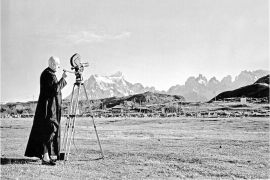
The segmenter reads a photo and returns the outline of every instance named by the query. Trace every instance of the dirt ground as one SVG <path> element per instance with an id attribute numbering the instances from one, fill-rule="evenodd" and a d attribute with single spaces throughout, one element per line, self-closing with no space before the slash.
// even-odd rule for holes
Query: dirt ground
<path id="1" fill-rule="evenodd" d="M 95 119 L 97 129 L 100 139 L 101 145 L 104 151 L 105 159 L 99 159 L 100 155 L 99 147 L 91 119 L 85 118 L 76 119 L 75 133 L 71 147 L 71 153 L 68 162 L 59 161 L 55 167 L 42 165 L 40 161 L 33 158 L 23 157 L 32 124 L 33 119 L 1 119 L 1 179 L 111 179 L 270 179 L 269 169 L 270 165 L 269 152 L 269 118 L 253 118 L 249 117 L 241 118 L 192 118 L 178 117 L 176 118 L 133 118 L 129 119 L 119 118 Z M 62 130 L 64 129 L 65 123 L 65 117 L 62 120 Z"/>

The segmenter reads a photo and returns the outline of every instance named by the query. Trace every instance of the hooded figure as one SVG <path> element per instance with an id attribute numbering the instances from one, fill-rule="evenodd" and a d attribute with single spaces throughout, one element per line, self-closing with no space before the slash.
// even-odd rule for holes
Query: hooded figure
<path id="1" fill-rule="evenodd" d="M 60 124 L 61 116 L 61 112 L 62 96 L 61 91 L 65 86 L 67 84 L 64 78 L 68 76 L 63 72 L 62 78 L 58 81 L 55 74 L 60 66 L 60 62 L 58 58 L 52 56 L 49 60 L 49 67 L 45 69 L 42 73 L 40 77 L 40 93 L 36 109 L 32 127 L 28 142 L 25 153 L 25 156 L 30 157 L 37 157 L 42 159 L 42 164 L 51 165 L 55 165 L 55 162 L 49 156 L 53 155 L 57 156 L 58 161 L 60 157 L 60 140 L 61 136 L 60 132 L 61 128 Z"/>

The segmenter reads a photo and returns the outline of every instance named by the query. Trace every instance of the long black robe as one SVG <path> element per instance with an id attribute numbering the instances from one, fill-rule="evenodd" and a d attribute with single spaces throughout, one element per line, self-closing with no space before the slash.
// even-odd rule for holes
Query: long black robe
<path id="1" fill-rule="evenodd" d="M 61 93 L 62 88 L 68 83 L 62 78 L 58 81 L 56 76 L 53 70 L 48 67 L 42 73 L 40 77 L 40 93 L 36 109 L 32 127 L 28 142 L 25 153 L 25 156 L 30 157 L 36 157 L 41 158 L 44 153 L 44 145 L 52 138 L 51 146 L 48 150 L 49 155 L 56 155 L 59 160 L 60 154 L 60 142 L 61 136 L 60 132 L 61 128 L 60 124 L 61 116 L 62 94 Z"/>

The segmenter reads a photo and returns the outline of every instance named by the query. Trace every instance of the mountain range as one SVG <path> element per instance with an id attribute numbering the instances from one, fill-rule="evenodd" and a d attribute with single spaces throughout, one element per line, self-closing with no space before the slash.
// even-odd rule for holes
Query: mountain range
<path id="1" fill-rule="evenodd" d="M 219 100 L 221 100 L 225 98 L 239 97 L 246 96 L 244 97 L 260 98 L 269 97 L 270 86 L 269 85 L 269 75 L 265 75 L 267 76 L 262 77 L 256 81 L 256 82 L 246 86 L 241 87 L 231 91 L 226 91 L 221 93 L 211 100 L 212 101 L 214 101 L 214 99 Z"/>
<path id="2" fill-rule="evenodd" d="M 184 85 L 177 85 L 170 88 L 167 93 L 170 94 L 180 95 L 184 96 L 187 101 L 206 101 L 211 99 L 220 93 L 226 91 L 234 90 L 238 88 L 252 84 L 257 80 L 260 78 L 269 74 L 269 71 L 265 70 L 247 71 L 246 70 L 241 72 L 238 76 L 236 76 L 234 81 L 233 81 L 231 76 L 229 75 L 225 77 L 220 81 L 219 81 L 214 77 L 212 77 L 208 82 L 207 78 L 200 74 L 197 78 L 193 77 L 188 78 Z"/>
<path id="3" fill-rule="evenodd" d="M 230 91 L 245 86 L 255 83 L 258 79 L 269 74 L 269 70 L 265 70 L 247 71 L 246 70 L 241 72 L 238 76 L 236 76 L 234 82 L 229 74 L 220 81 L 213 77 L 208 81 L 206 77 L 201 74 L 197 77 L 189 77 L 184 85 L 177 85 L 173 86 L 167 91 L 159 91 L 154 88 L 156 87 L 144 87 L 142 84 L 138 83 L 133 84 L 129 82 L 124 78 L 123 74 L 119 71 L 114 74 L 110 76 L 92 75 L 84 82 L 89 99 L 100 99 L 112 97 L 120 97 L 143 93 L 148 91 L 156 93 L 174 95 L 178 95 L 183 96 L 186 101 L 207 101 L 211 99 L 216 96 L 216 95 L 225 91 Z M 80 91 L 80 99 L 86 99 L 85 94 Z M 70 95 L 64 99 L 70 99 L 72 95 Z"/>

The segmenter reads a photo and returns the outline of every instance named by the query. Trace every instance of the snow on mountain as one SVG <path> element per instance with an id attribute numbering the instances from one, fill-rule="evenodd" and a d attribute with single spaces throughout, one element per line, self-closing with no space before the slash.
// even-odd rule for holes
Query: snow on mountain
<path id="1" fill-rule="evenodd" d="M 112 82 L 114 81 L 110 78 L 106 76 L 100 76 L 95 74 L 94 76 L 97 82 L 97 83 L 101 84 L 105 84 L 103 83 L 108 84 L 106 83 L 110 84 L 114 84 L 116 82 Z"/>
<path id="2" fill-rule="evenodd" d="M 203 84 L 206 86 L 206 82 L 204 80 L 200 79 L 199 79 L 198 83 Z"/>
<path id="3" fill-rule="evenodd" d="M 194 91 L 196 93 L 200 92 L 199 91 L 198 87 L 195 87 L 191 90 Z"/>
<path id="4" fill-rule="evenodd" d="M 119 71 L 114 74 L 109 76 L 103 76 L 95 74 L 96 75 L 91 75 L 89 79 L 88 79 L 84 82 L 87 92 L 88 97 L 91 99 L 99 99 L 111 97 L 119 97 L 143 93 L 149 91 L 153 92 L 157 92 L 154 87 L 148 87 L 144 88 L 140 83 L 133 84 L 125 80 L 123 74 Z M 86 97 L 83 91 L 81 91 L 80 94 L 80 99 L 86 99 Z M 70 99 L 72 95 L 70 95 L 65 99 Z"/>
<path id="5" fill-rule="evenodd" d="M 206 77 L 202 76 L 202 74 L 199 74 L 199 76 L 200 77 L 196 78 L 196 80 L 199 84 L 203 84 L 203 85 L 207 86 L 207 81 Z"/>

